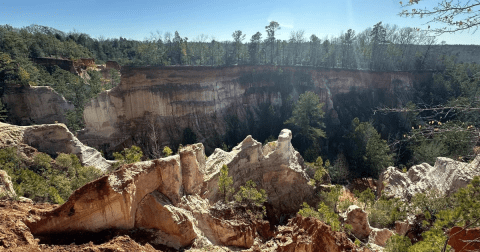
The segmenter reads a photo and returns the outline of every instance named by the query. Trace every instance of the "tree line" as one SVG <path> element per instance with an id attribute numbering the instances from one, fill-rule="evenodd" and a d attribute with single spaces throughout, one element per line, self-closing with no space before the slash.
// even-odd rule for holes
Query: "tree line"
<path id="1" fill-rule="evenodd" d="M 29 58 L 42 57 L 79 58 L 94 58 L 99 64 L 111 59 L 117 61 L 122 65 L 191 65 L 214 66 L 245 65 L 273 65 L 296 66 L 296 65 L 333 68 L 380 70 L 409 70 L 436 69 L 439 64 L 433 52 L 437 42 L 435 38 L 422 31 L 409 27 L 401 28 L 395 25 L 386 25 L 380 22 L 360 33 L 350 29 L 336 36 L 320 38 L 313 34 L 307 38 L 304 30 L 291 31 L 289 39 L 283 40 L 278 38 L 278 32 L 281 28 L 277 22 L 271 21 L 265 28 L 266 37 L 259 31 L 249 37 L 240 30 L 233 31 L 231 41 L 218 41 L 212 36 L 202 34 L 193 39 L 181 36 L 179 32 L 153 33 L 142 41 L 121 38 L 93 38 L 86 34 L 77 32 L 66 33 L 49 27 L 34 25 L 21 28 L 14 28 L 8 25 L 0 25 L 0 50 L 16 57 L 21 56 Z"/>

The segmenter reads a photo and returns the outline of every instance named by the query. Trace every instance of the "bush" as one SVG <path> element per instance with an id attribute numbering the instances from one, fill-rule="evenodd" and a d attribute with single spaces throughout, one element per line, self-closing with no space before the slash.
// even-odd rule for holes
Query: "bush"
<path id="1" fill-rule="evenodd" d="M 321 157 L 317 157 L 317 158 L 314 164 L 315 173 L 314 174 L 314 178 L 317 183 L 319 183 L 323 182 L 323 177 L 328 173 L 326 169 L 324 168 L 330 166 L 330 163 L 328 159 L 325 163 L 325 167 L 324 166 L 323 161 Z"/>
<path id="2" fill-rule="evenodd" d="M 325 192 L 323 191 L 319 193 L 319 196 L 320 198 L 332 211 L 337 212 L 337 206 L 338 200 L 340 196 L 342 193 L 342 186 L 340 185 L 336 185 L 333 187 L 331 187 L 329 192 Z"/>
<path id="3" fill-rule="evenodd" d="M 63 204 L 65 202 L 59 194 L 56 188 L 52 187 L 50 187 L 49 190 L 49 196 L 51 201 L 57 204 Z"/>
<path id="4" fill-rule="evenodd" d="M 385 252 L 408 252 L 408 248 L 413 245 L 411 244 L 410 238 L 403 236 L 395 234 L 389 238 L 385 246 Z"/>
<path id="5" fill-rule="evenodd" d="M 355 196 L 359 199 L 360 202 L 364 203 L 365 206 L 364 209 L 371 206 L 375 203 L 375 195 L 370 188 L 368 188 L 362 192 L 361 193 L 357 190 L 354 191 Z"/>
<path id="6" fill-rule="evenodd" d="M 391 199 L 387 199 L 382 196 L 379 200 L 375 202 L 368 216 L 369 221 L 372 226 L 377 228 L 381 228 L 394 227 L 395 221 L 400 220 L 404 220 L 407 216 L 406 206 L 403 202 L 396 198 Z"/>
<path id="7" fill-rule="evenodd" d="M 48 201 L 48 196 L 49 188 L 48 181 L 44 178 L 32 171 L 27 169 L 21 169 L 19 176 L 17 176 L 16 180 L 21 182 L 18 184 L 14 184 L 14 188 L 19 196 L 24 195 L 22 196 L 30 198 L 36 201 Z"/>
<path id="8" fill-rule="evenodd" d="M 69 154 L 61 153 L 60 153 L 55 160 L 55 163 L 60 166 L 67 169 L 72 168 L 73 162 L 71 157 Z"/>
<path id="9" fill-rule="evenodd" d="M 73 190 L 75 190 L 96 179 L 103 175 L 101 171 L 94 167 L 90 166 L 84 167 L 85 166 L 81 166 L 76 169 L 77 174 L 76 178 L 72 182 L 72 186 Z"/>
<path id="10" fill-rule="evenodd" d="M 165 157 L 167 157 L 171 155 L 172 155 L 173 151 L 167 146 L 165 146 L 162 152 Z"/>
<path id="11" fill-rule="evenodd" d="M 143 153 L 140 147 L 133 145 L 129 148 L 125 148 L 121 153 L 115 152 L 113 154 L 114 157 L 118 162 L 114 164 L 115 168 L 119 167 L 125 164 L 129 164 L 133 163 L 140 162 L 142 157 L 143 157 Z"/>
<path id="12" fill-rule="evenodd" d="M 34 158 L 34 163 L 38 171 L 46 171 L 51 169 L 51 165 L 52 159 L 48 154 L 42 153 L 38 153 Z"/>
<path id="13" fill-rule="evenodd" d="M 266 193 L 264 189 L 261 189 L 259 192 L 256 188 L 256 183 L 251 180 L 250 180 L 246 182 L 245 186 L 240 186 L 240 189 L 234 197 L 236 202 L 243 203 L 249 205 L 254 205 L 259 206 L 263 205 L 263 203 L 267 201 L 267 197 Z"/>
<path id="14" fill-rule="evenodd" d="M 322 202 L 318 205 L 318 209 L 317 211 L 311 207 L 305 202 L 304 202 L 301 209 L 300 209 L 298 213 L 303 216 L 306 217 L 314 217 L 331 226 L 332 230 L 336 231 L 340 231 L 341 224 L 339 220 L 338 219 L 338 215 L 329 207 Z"/>
<path id="15" fill-rule="evenodd" d="M 17 154 L 17 148 L 12 148 L 0 149 L 0 169 L 5 170 L 12 179 L 14 189 L 18 196 L 22 196 L 30 198 L 36 201 L 47 201 L 59 204 L 63 204 L 68 199 L 72 192 L 87 183 L 101 176 L 102 172 L 93 167 L 83 167 L 76 155 L 60 153 L 55 160 L 56 165 L 65 169 L 59 170 L 51 168 L 51 159 L 46 153 L 39 153 L 33 159 L 33 166 L 29 167 L 24 164 L 31 164 L 26 160 L 22 160 Z"/>

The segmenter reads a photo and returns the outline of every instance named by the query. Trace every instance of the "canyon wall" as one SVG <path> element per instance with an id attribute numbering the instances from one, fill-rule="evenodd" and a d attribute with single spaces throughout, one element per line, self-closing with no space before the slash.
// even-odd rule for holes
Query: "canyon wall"
<path id="1" fill-rule="evenodd" d="M 335 94 L 348 92 L 352 89 L 382 89 L 392 92 L 396 89 L 410 89 L 415 81 L 420 82 L 432 77 L 432 72 L 372 72 L 368 71 L 325 69 L 306 67 L 252 66 L 210 67 L 176 66 L 172 67 L 123 67 L 121 82 L 116 88 L 104 92 L 87 104 L 84 113 L 86 127 L 78 136 L 86 144 L 107 151 L 117 151 L 137 142 L 149 142 L 153 145 L 165 146 L 179 143 L 184 129 L 190 127 L 197 136 L 197 141 L 205 143 L 207 150 L 210 146 L 204 142 L 212 136 L 222 136 L 225 132 L 225 115 L 235 115 L 244 120 L 247 110 L 264 103 L 280 105 L 291 95 L 294 100 L 306 90 L 314 91 L 326 105 L 326 111 L 334 108 L 332 98 Z M 278 72 L 287 73 L 291 76 L 303 76 L 287 93 L 277 84 L 267 78 L 255 79 L 256 74 L 263 73 L 267 75 Z"/>
<path id="2" fill-rule="evenodd" d="M 33 87 L 11 84 L 3 86 L 3 92 L 2 101 L 6 106 L 9 113 L 9 121 L 17 125 L 21 125 L 42 124 L 59 122 L 62 123 L 66 123 L 65 111 L 74 109 L 73 105 L 65 100 L 64 97 L 57 93 L 53 88 L 46 86 L 31 86 Z"/>

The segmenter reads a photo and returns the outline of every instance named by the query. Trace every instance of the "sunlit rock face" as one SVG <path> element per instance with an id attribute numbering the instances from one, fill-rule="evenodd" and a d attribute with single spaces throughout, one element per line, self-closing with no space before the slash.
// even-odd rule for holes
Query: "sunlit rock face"
<path id="1" fill-rule="evenodd" d="M 54 156 L 58 155 L 58 153 L 76 154 L 83 166 L 93 166 L 102 171 L 106 171 L 112 166 L 113 162 L 107 160 L 95 149 L 85 145 L 78 140 L 68 129 L 64 124 L 47 124 L 28 126 L 19 126 L 3 123 L 0 122 L 0 148 L 14 146 L 27 145 L 35 148 L 39 151 Z"/>
<path id="2" fill-rule="evenodd" d="M 305 171 L 305 166 L 304 161 L 300 154 L 294 149 L 291 143 L 292 133 L 289 129 L 284 129 L 281 132 L 277 141 L 270 143 L 264 146 L 250 136 L 247 136 L 240 144 L 233 148 L 229 153 L 217 148 L 211 156 L 207 159 L 206 168 L 206 176 L 205 181 L 206 185 L 204 195 L 212 201 L 218 200 L 222 197 L 218 190 L 218 180 L 221 167 L 226 164 L 229 169 L 229 174 L 233 179 L 233 187 L 238 191 L 239 187 L 244 185 L 247 181 L 251 180 L 255 182 L 259 189 L 264 189 L 268 197 L 268 202 L 276 212 L 293 214 L 297 212 L 303 202 L 308 202 L 312 205 L 317 205 L 312 201 L 315 197 L 315 187 L 309 184 L 309 178 Z"/>
<path id="3" fill-rule="evenodd" d="M 233 179 L 233 186 L 237 188 L 248 180 L 256 181 L 259 189 L 264 189 L 268 196 L 268 204 L 278 211 L 278 216 L 297 212 L 302 202 L 315 197 L 314 185 L 309 185 L 302 158 L 294 149 L 290 142 L 292 135 L 291 130 L 283 129 L 271 150 L 265 150 L 265 156 L 261 144 L 249 136 L 230 152 L 224 152 L 219 149 L 205 161 L 203 144 L 189 145 L 181 149 L 179 154 L 164 158 L 130 164 L 87 184 L 74 192 L 64 204 L 53 210 L 42 214 L 40 218 L 28 220 L 27 225 L 34 234 L 40 235 L 84 231 L 94 232 L 112 228 L 129 229 L 141 228 L 151 230 L 155 238 L 154 242 L 176 248 L 182 248 L 193 243 L 206 244 L 218 244 L 248 248 L 252 246 L 258 232 L 268 235 L 269 223 L 262 220 L 251 220 L 243 218 L 228 218 L 229 207 L 224 208 L 212 206 L 220 197 L 218 190 L 218 171 L 223 164 L 230 166 L 230 174 Z"/>
<path id="4" fill-rule="evenodd" d="M 390 91 L 411 88 L 414 81 L 421 81 L 432 76 L 432 72 L 377 72 L 346 70 L 331 70 L 303 67 L 252 66 L 214 67 L 123 67 L 121 82 L 116 88 L 100 94 L 86 105 L 84 115 L 86 129 L 79 134 L 79 138 L 88 145 L 108 151 L 119 150 L 118 146 L 130 145 L 133 139 L 144 142 L 152 137 L 148 133 L 156 129 L 160 132 L 155 136 L 161 145 L 170 145 L 181 139 L 184 128 L 190 127 L 197 136 L 197 140 L 205 144 L 206 149 L 218 147 L 206 144 L 206 140 L 216 134 L 221 135 L 225 133 L 225 115 L 234 115 L 245 120 L 248 111 L 253 111 L 259 104 L 268 103 L 280 106 L 291 95 L 295 98 L 306 90 L 314 91 L 326 105 L 327 110 L 334 108 L 332 98 L 335 94 L 348 92 L 353 88 L 359 89 L 372 88 L 384 89 Z M 299 80 L 289 92 L 271 81 L 260 78 L 255 79 L 255 74 L 273 71 L 287 73 Z"/>
<path id="5" fill-rule="evenodd" d="M 412 196 L 418 193 L 425 193 L 430 190 L 435 190 L 441 195 L 449 195 L 464 187 L 476 176 L 480 176 L 480 154 L 471 163 L 466 163 L 453 160 L 449 158 L 442 157 L 438 157 L 433 167 L 426 163 L 416 165 L 410 168 L 408 172 L 404 173 L 393 167 L 388 167 L 380 176 L 377 186 L 377 195 L 383 194 L 389 197 L 396 197 L 405 200 L 410 200 Z"/>

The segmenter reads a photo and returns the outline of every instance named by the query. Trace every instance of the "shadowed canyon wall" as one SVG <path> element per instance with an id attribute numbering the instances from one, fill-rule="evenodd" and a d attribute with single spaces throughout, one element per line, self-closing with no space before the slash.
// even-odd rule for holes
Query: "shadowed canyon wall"
<path id="1" fill-rule="evenodd" d="M 46 86 L 25 86 L 13 84 L 7 84 L 9 85 L 0 86 L 0 95 L 2 103 L 5 104 L 9 113 L 9 120 L 16 125 L 24 125 L 53 123 L 57 122 L 66 123 L 66 119 L 65 115 L 66 111 L 75 109 L 73 105 L 65 100 L 64 97 L 57 93 L 53 88 Z"/>
<path id="2" fill-rule="evenodd" d="M 410 89 L 415 81 L 422 81 L 432 77 L 432 72 L 375 72 L 352 70 L 338 70 L 303 67 L 256 66 L 210 67 L 177 67 L 123 67 L 121 83 L 116 88 L 102 93 L 85 106 L 84 115 L 86 127 L 79 135 L 79 139 L 86 144 L 107 151 L 117 151 L 136 143 L 149 143 L 151 149 L 158 150 L 166 145 L 173 146 L 178 145 L 182 137 L 183 130 L 189 126 L 197 136 L 197 141 L 205 144 L 207 149 L 219 146 L 210 146 L 208 139 L 225 134 L 225 115 L 233 115 L 245 120 L 247 111 L 264 103 L 279 106 L 286 102 L 288 95 L 295 101 L 302 92 L 309 90 L 314 91 L 326 105 L 325 110 L 334 109 L 332 98 L 335 94 L 348 92 L 353 89 L 383 89 L 389 92 L 399 89 Z M 257 78 L 259 73 L 266 75 L 280 72 L 287 76 L 294 76 L 297 83 L 291 83 L 287 89 L 268 78 Z"/>

